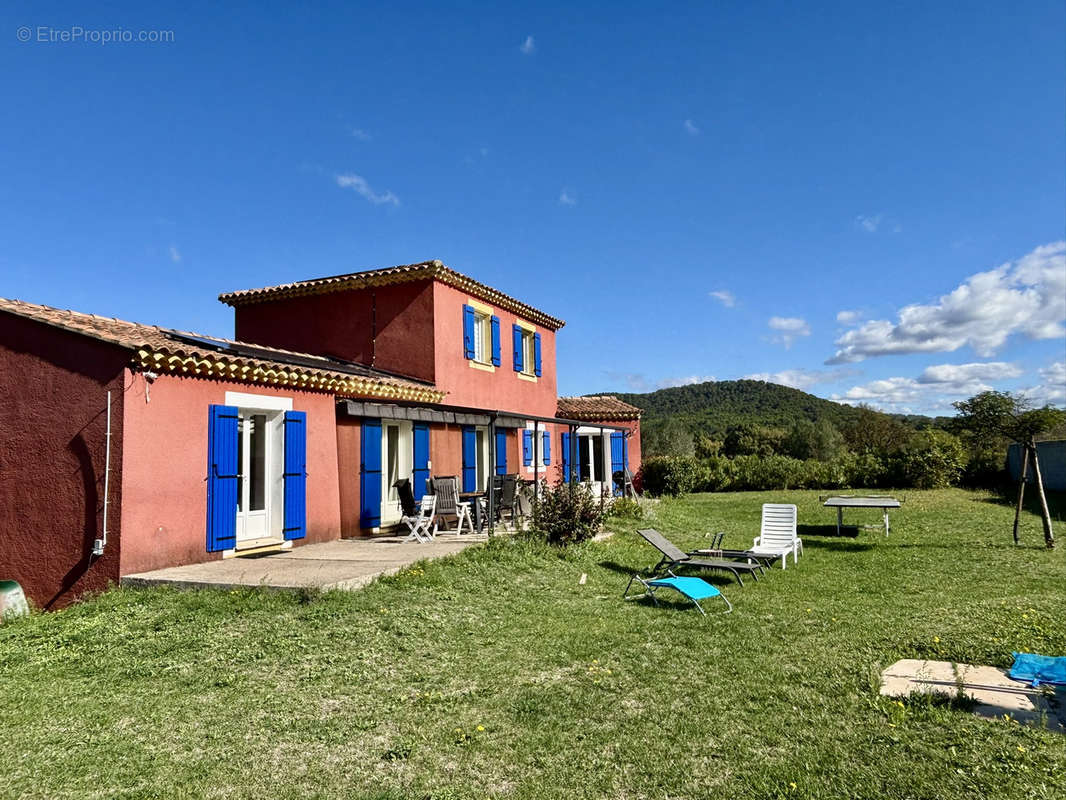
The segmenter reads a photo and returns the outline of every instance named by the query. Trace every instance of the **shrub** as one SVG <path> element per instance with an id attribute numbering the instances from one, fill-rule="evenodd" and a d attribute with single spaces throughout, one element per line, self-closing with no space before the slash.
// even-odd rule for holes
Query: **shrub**
<path id="1" fill-rule="evenodd" d="M 786 456 L 774 455 L 763 457 L 753 456 L 739 456 L 734 459 L 735 474 L 732 488 L 739 490 L 758 490 L 785 489 L 796 486 L 802 474 L 803 462 Z"/>
<path id="2" fill-rule="evenodd" d="M 542 537 L 551 544 L 564 546 L 589 540 L 601 529 L 605 513 L 601 508 L 600 498 L 596 497 L 587 485 L 574 483 L 560 483 L 552 487 L 545 487 L 540 500 L 534 507 L 532 533 Z"/>
<path id="3" fill-rule="evenodd" d="M 692 457 L 676 456 L 657 456 L 644 460 L 642 467 L 643 490 L 654 496 L 667 495 L 677 497 L 697 489 L 705 482 L 705 470 L 699 461 Z"/>
<path id="4" fill-rule="evenodd" d="M 634 499 L 626 497 L 620 497 L 614 499 L 612 503 L 607 507 L 606 515 L 609 517 L 632 519 L 642 519 L 644 515 L 644 511 L 641 505 Z"/>
<path id="5" fill-rule="evenodd" d="M 904 474 L 908 482 L 915 487 L 924 489 L 949 487 L 958 483 L 966 462 L 965 450 L 958 438 L 944 431 L 931 429 L 920 432 L 909 442 L 905 451 L 903 462 Z"/>

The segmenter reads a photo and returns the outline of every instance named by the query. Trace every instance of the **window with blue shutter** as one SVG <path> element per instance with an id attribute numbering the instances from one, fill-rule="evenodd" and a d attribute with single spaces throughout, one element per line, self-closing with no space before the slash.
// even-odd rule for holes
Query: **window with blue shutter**
<path id="1" fill-rule="evenodd" d="M 526 466 L 531 466 L 533 461 L 533 449 L 534 431 L 526 429 L 522 431 L 523 435 L 522 445 L 523 451 L 523 464 Z"/>
<path id="2" fill-rule="evenodd" d="M 210 553 L 234 548 L 236 544 L 236 520 L 238 501 L 238 417 L 239 413 L 236 407 L 212 404 L 209 408 L 207 494 L 206 547 Z"/>
<path id="3" fill-rule="evenodd" d="M 513 326 L 513 367 L 514 371 L 519 372 L 523 371 L 524 366 L 523 339 L 523 328 L 515 323 Z"/>
<path id="4" fill-rule="evenodd" d="M 616 473 L 623 471 L 626 467 L 626 445 L 624 433 L 620 432 L 612 432 L 610 436 L 611 452 L 611 471 L 612 479 Z M 614 484 L 614 494 L 619 497 L 622 493 L 623 485 L 616 481 Z"/>
<path id="5" fill-rule="evenodd" d="M 463 305 L 463 346 L 465 358 L 471 360 L 475 358 L 475 326 L 476 322 L 474 308 L 469 305 Z"/>
<path id="6" fill-rule="evenodd" d="M 542 443 L 543 465 L 551 465 L 551 457 L 550 434 L 547 430 L 542 433 Z"/>
<path id="7" fill-rule="evenodd" d="M 534 333 L 533 337 L 534 353 L 534 372 L 535 376 L 540 377 L 542 374 L 541 349 L 541 337 L 540 333 Z"/>
<path id="8" fill-rule="evenodd" d="M 498 476 L 507 474 L 507 432 L 502 430 L 497 430 L 495 436 L 495 472 Z"/>
<path id="9" fill-rule="evenodd" d="M 491 336 L 492 364 L 495 366 L 501 366 L 501 343 L 500 320 L 498 316 L 494 315 L 491 318 Z"/>
<path id="10" fill-rule="evenodd" d="M 413 427 L 413 463 L 412 480 L 414 497 L 416 502 L 421 501 L 426 491 L 426 483 L 429 477 L 430 435 L 429 424 L 422 422 L 414 422 Z"/>
<path id="11" fill-rule="evenodd" d="M 305 538 L 306 531 L 306 412 L 298 411 L 287 411 L 284 416 L 283 511 L 283 535 L 286 540 Z"/>
<path id="12" fill-rule="evenodd" d="M 365 419 L 362 424 L 360 486 L 360 527 L 367 529 L 380 527 L 382 495 L 382 463 L 381 459 L 382 447 L 382 432 L 380 419 Z"/>
<path id="13" fill-rule="evenodd" d="M 569 483 L 571 475 L 570 464 L 570 433 L 564 432 L 561 434 L 562 466 L 563 479 L 564 483 Z"/>
<path id="14" fill-rule="evenodd" d="M 471 426 L 464 426 L 462 430 L 462 492 L 469 492 L 477 491 L 477 441 L 475 428 Z"/>

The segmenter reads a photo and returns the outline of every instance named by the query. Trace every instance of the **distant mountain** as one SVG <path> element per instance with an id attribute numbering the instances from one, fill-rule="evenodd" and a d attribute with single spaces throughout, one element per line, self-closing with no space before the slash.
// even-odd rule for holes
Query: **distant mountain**
<path id="1" fill-rule="evenodd" d="M 841 430 L 854 423 L 861 412 L 854 407 L 817 397 L 797 389 L 762 381 L 739 380 L 710 382 L 663 389 L 648 393 L 612 393 L 620 399 L 644 410 L 642 429 L 654 429 L 669 419 L 676 420 L 693 434 L 721 438 L 730 427 L 743 423 L 752 423 L 769 427 L 788 428 L 801 418 L 817 424 L 825 419 Z M 927 417 L 891 415 L 911 427 L 920 428 L 940 422 Z"/>

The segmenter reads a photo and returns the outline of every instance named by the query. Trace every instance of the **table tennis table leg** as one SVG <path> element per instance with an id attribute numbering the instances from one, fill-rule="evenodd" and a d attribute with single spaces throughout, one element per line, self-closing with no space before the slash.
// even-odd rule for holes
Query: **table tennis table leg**
<path id="1" fill-rule="evenodd" d="M 841 535 L 842 521 L 842 507 L 838 506 L 837 511 L 837 535 L 839 536 Z"/>
<path id="2" fill-rule="evenodd" d="M 890 528 L 889 523 L 889 510 L 886 508 L 883 509 L 883 514 L 885 533 L 886 537 L 888 537 Z"/>

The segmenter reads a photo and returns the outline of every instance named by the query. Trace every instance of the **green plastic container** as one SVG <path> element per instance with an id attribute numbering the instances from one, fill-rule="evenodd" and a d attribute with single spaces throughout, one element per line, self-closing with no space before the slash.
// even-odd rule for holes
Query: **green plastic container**
<path id="1" fill-rule="evenodd" d="M 10 580 L 0 580 L 0 623 L 8 619 L 29 614 L 29 607 L 23 589 L 17 582 Z"/>

